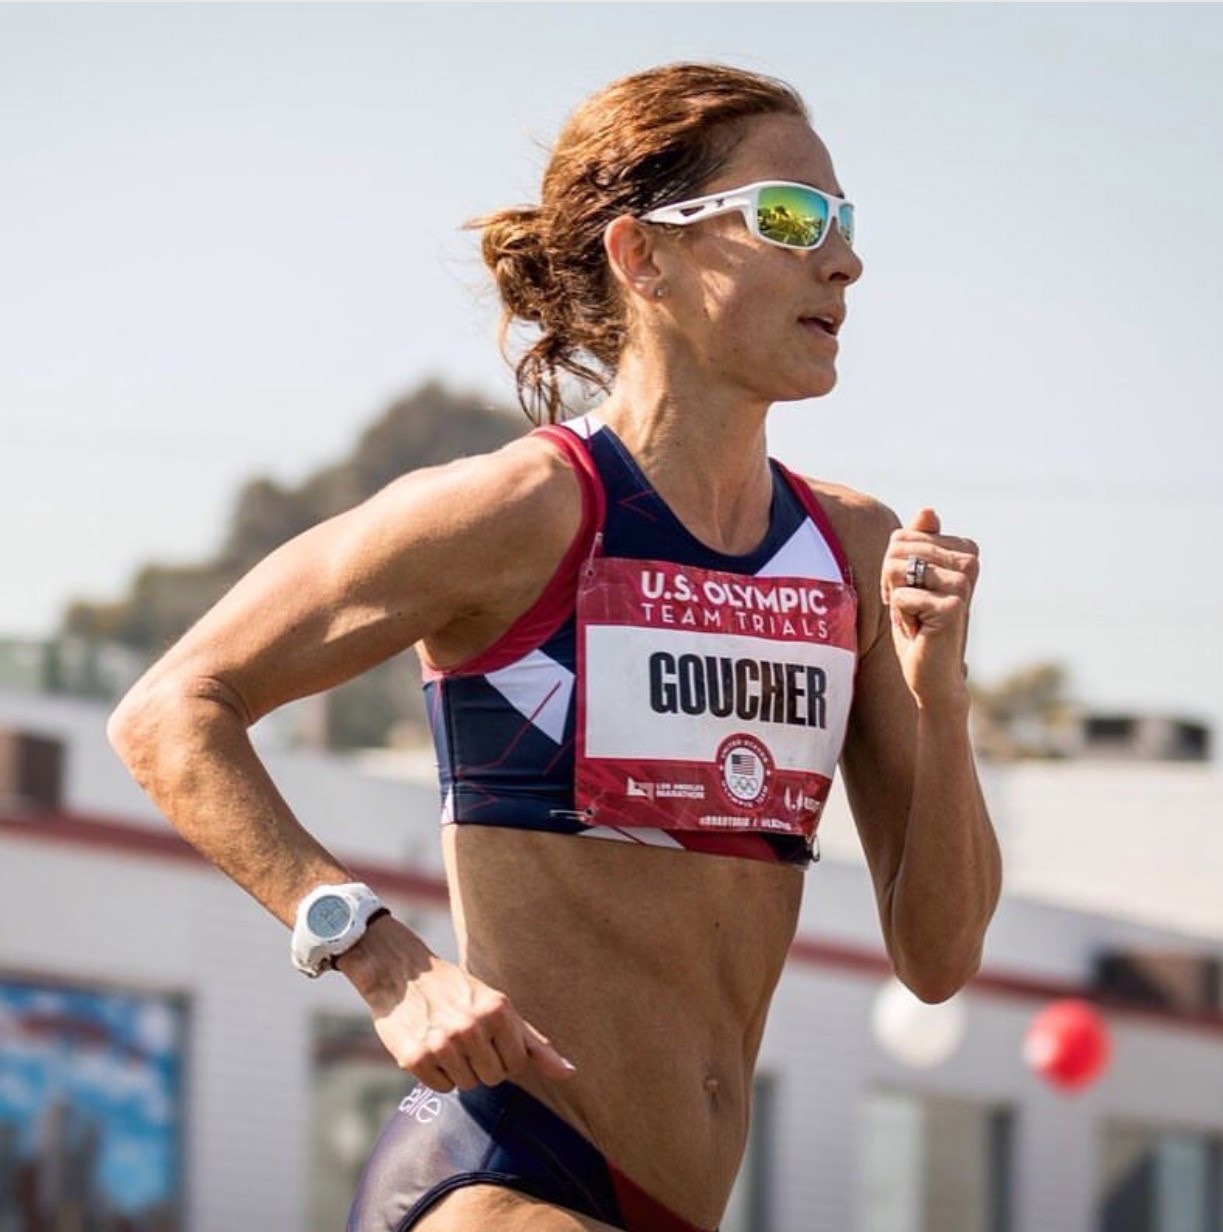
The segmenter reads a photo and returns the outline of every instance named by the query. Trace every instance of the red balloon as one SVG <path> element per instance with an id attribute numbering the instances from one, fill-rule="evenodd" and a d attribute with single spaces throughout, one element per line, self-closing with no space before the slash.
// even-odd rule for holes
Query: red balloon
<path id="1" fill-rule="evenodd" d="M 1096 1011 L 1086 1001 L 1068 999 L 1051 1003 L 1035 1015 L 1025 1037 L 1023 1054 L 1028 1066 L 1053 1085 L 1068 1090 L 1084 1088 L 1099 1078 L 1107 1067 L 1111 1054 L 1111 1041 L 1107 1026 Z"/>

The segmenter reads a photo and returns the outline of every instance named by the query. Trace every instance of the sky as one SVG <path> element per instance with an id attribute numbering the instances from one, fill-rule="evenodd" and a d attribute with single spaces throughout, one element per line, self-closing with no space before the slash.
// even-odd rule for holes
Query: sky
<path id="1" fill-rule="evenodd" d="M 0 637 L 50 634 L 70 598 L 117 599 L 140 563 L 198 561 L 218 547 L 239 485 L 257 473 L 291 484 L 342 454 L 394 398 L 432 376 L 491 404 L 512 405 L 513 381 L 494 344 L 497 308 L 464 219 L 509 203 L 535 201 L 548 146 L 570 109 L 615 76 L 676 59 L 720 60 L 783 77 L 803 93 L 855 207 L 865 278 L 852 290 L 834 394 L 773 410 L 769 444 L 793 468 L 872 492 L 906 518 L 925 503 L 983 548 L 970 655 L 974 677 L 987 684 L 1036 661 L 1064 664 L 1073 696 L 1096 710 L 1130 708 L 1223 722 L 1223 569 L 1214 564 L 1223 512 L 1223 158 L 1223 6 L 1212 4 L 644 4 L 98 5 L 0 5 L 0 163 Z"/>

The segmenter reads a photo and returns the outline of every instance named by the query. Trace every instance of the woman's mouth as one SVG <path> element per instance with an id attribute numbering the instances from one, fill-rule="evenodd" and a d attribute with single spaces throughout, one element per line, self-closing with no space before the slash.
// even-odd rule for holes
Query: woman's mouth
<path id="1" fill-rule="evenodd" d="M 800 318 L 800 324 L 811 331 L 819 333 L 835 340 L 840 327 L 840 319 L 830 314 L 825 315 L 813 315 Z"/>

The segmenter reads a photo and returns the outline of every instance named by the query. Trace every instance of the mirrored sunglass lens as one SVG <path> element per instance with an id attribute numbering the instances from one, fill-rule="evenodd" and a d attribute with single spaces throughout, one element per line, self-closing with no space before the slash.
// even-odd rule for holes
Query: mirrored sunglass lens
<path id="1" fill-rule="evenodd" d="M 852 246 L 854 242 L 854 207 L 850 204 L 845 204 L 840 207 L 837 218 L 838 226 L 845 240 Z"/>
<path id="2" fill-rule="evenodd" d="M 773 186 L 760 189 L 757 204 L 757 220 L 760 233 L 764 238 L 783 245 L 800 248 L 812 248 L 819 244 L 827 227 L 829 215 L 828 204 L 819 194 L 801 187 Z"/>

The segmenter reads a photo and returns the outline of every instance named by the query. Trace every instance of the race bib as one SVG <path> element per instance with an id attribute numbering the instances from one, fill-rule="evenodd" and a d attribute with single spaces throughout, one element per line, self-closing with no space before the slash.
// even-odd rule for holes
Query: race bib
<path id="1" fill-rule="evenodd" d="M 596 825 L 706 830 L 768 831 L 813 837 L 843 743 L 852 696 L 856 640 L 856 596 L 849 585 L 807 578 L 755 577 L 672 564 L 595 556 L 588 564 L 577 597 L 579 687 L 576 736 L 576 803 Z"/>

